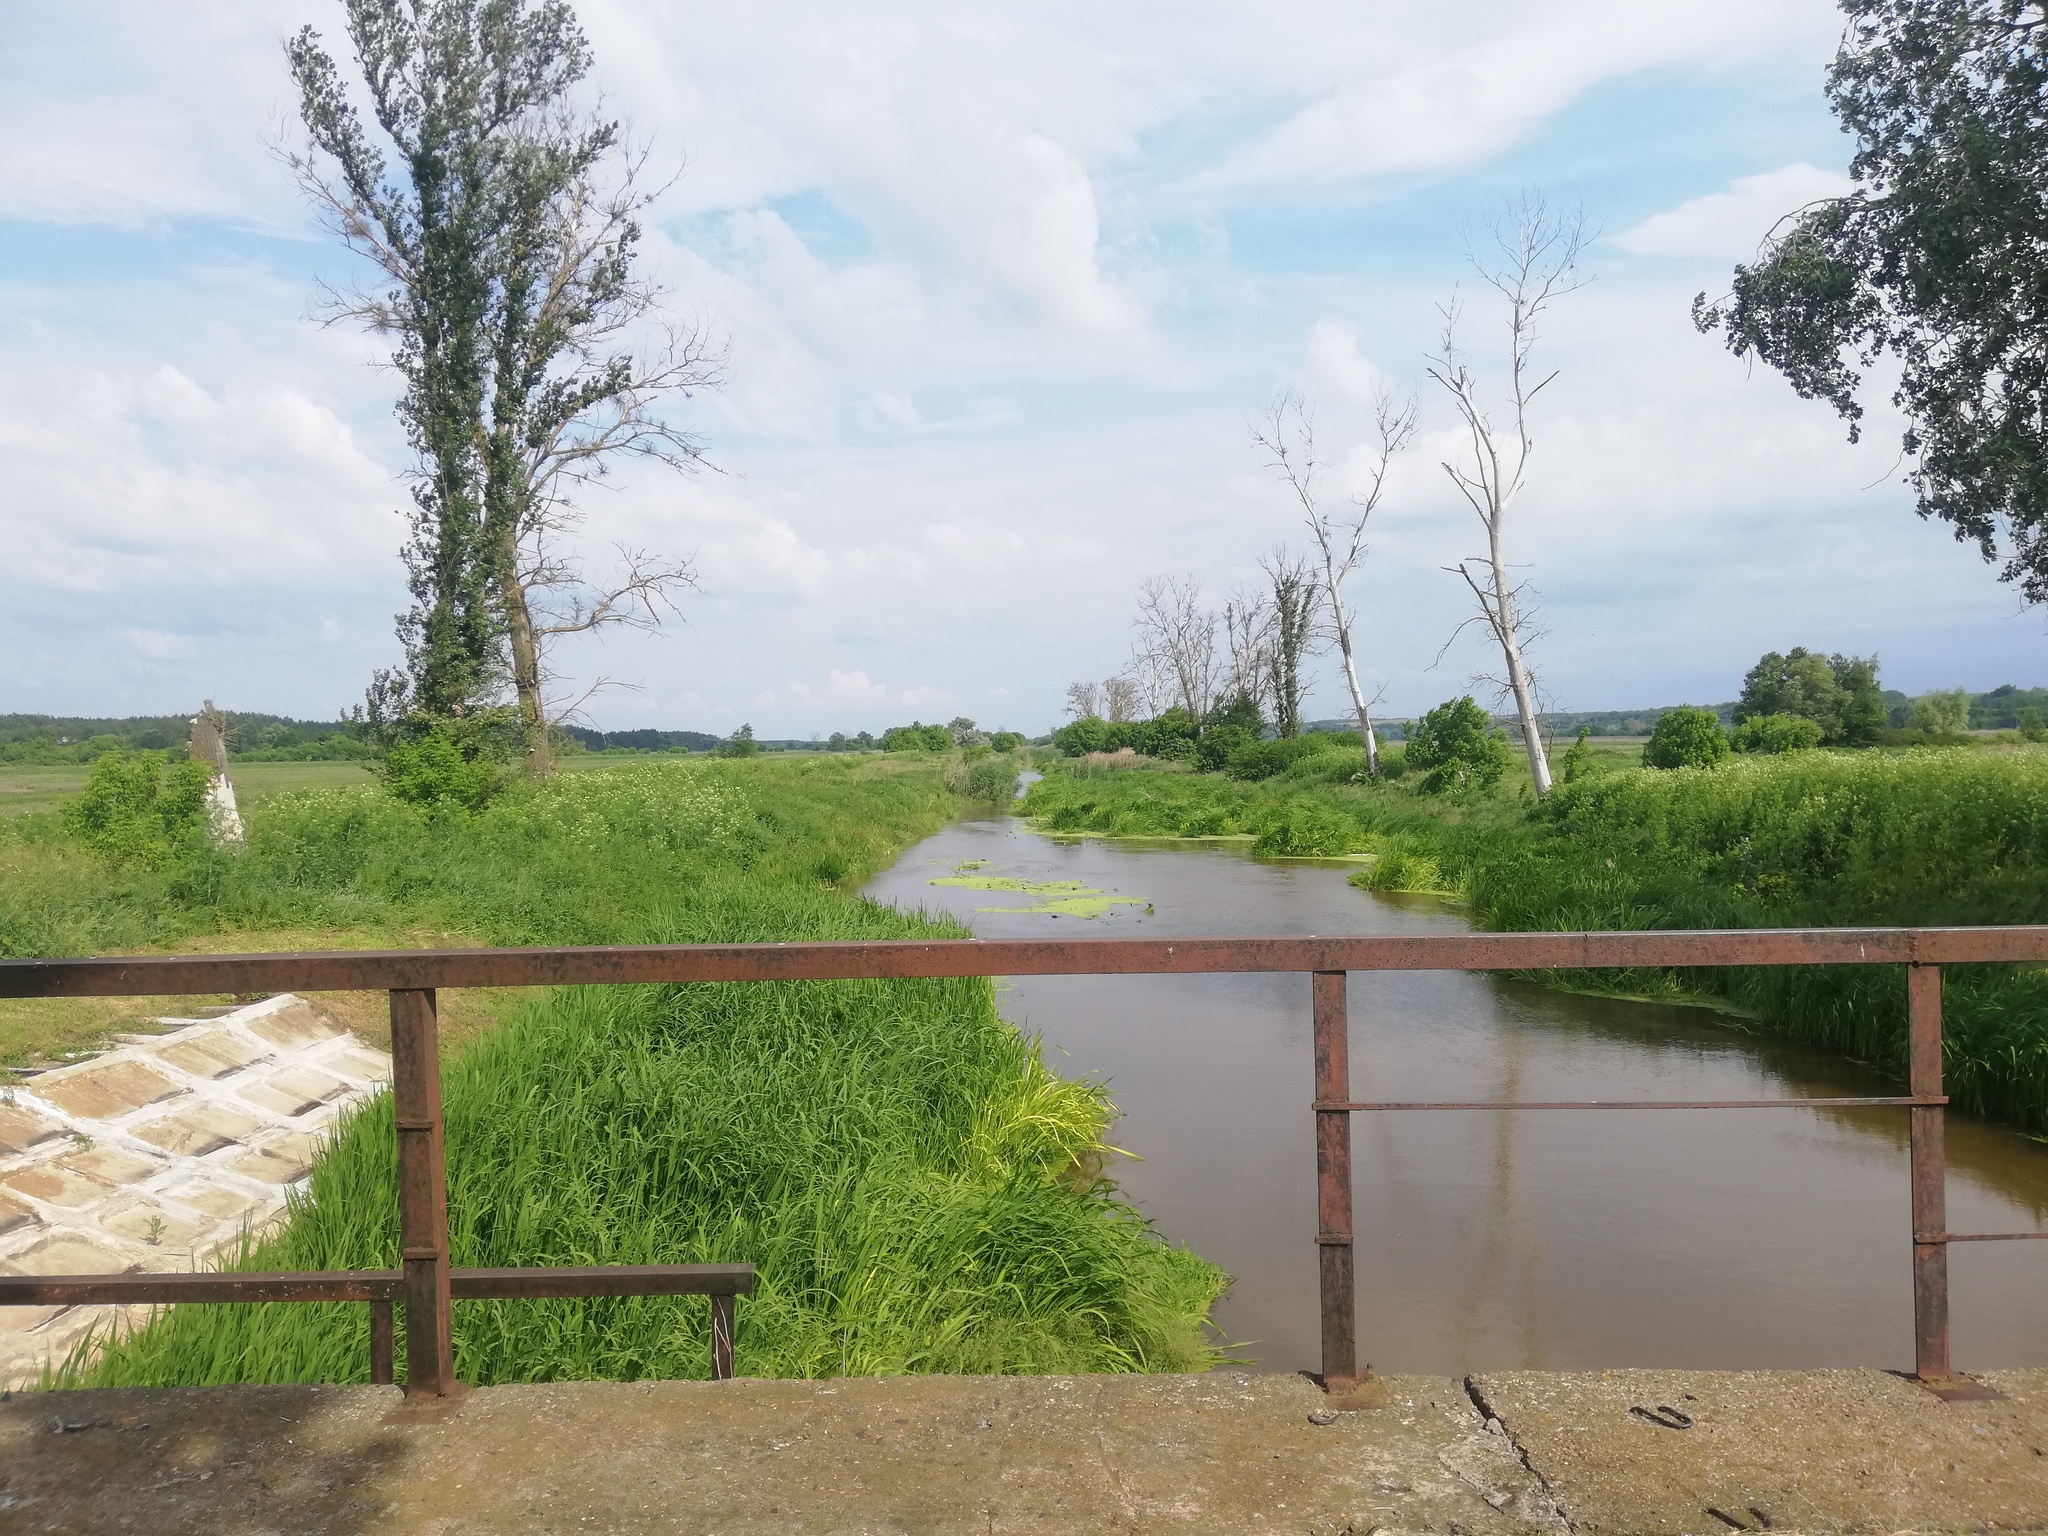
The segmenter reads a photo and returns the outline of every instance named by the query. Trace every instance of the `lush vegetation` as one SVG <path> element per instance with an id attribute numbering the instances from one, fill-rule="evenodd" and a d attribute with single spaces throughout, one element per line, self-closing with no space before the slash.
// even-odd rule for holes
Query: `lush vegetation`
<path id="1" fill-rule="evenodd" d="M 1521 780 L 1486 795 L 1424 797 L 1411 766 L 1407 778 L 1361 783 L 1362 751 L 1321 753 L 1258 785 L 1184 772 L 1091 773 L 1057 765 L 1027 796 L 1023 809 L 1051 829 L 1145 836 L 1250 836 L 1261 853 L 1372 856 L 1353 882 L 1371 888 L 1436 891 L 1466 898 L 1482 923 L 1516 930 L 2034 922 L 2048 906 L 2048 754 L 1958 750 L 1858 753 L 1822 751 L 1740 757 L 1718 767 L 1668 770 L 1596 768 L 1573 775 L 1539 808 Z M 1903 980 L 1889 967 L 1553 976 L 1556 984 L 1673 999 L 1705 996 L 1782 1031 L 1900 1073 L 1904 1062 Z M 1949 1092 L 1962 1107 L 2048 1132 L 2048 975 L 2033 967 L 1952 967 L 1945 980 Z"/>
<path id="2" fill-rule="evenodd" d="M 753 1261 L 761 1267 L 761 1295 L 739 1309 L 738 1368 L 756 1373 L 1201 1369 L 1212 1357 L 1203 1320 L 1224 1279 L 1210 1264 L 1161 1242 L 1099 1176 L 1112 1109 L 1100 1089 L 1050 1075 L 1029 1042 L 998 1017 L 989 982 L 959 981 L 588 989 L 538 996 L 448 1065 L 449 1165 L 457 1263 Z M 819 756 L 789 762 L 647 761 L 511 787 L 477 812 L 450 801 L 412 804 L 376 787 L 279 797 L 250 815 L 247 852 L 235 857 L 198 846 L 155 866 L 88 853 L 55 817 L 20 817 L 0 828 L 0 946 L 13 955 L 117 948 L 209 928 L 417 921 L 503 943 L 914 937 L 957 930 L 860 901 L 849 889 L 956 809 L 940 764 Z M 650 1299 L 458 1307 L 458 1367 L 472 1381 L 709 1373 L 703 1301 Z M 73 1365 L 69 1380 L 143 1383 L 365 1379 L 367 1360 L 362 1307 L 177 1308 L 133 1338 Z M 344 1128 L 282 1232 L 252 1247 L 242 1262 L 257 1268 L 390 1267 L 398 1257 L 390 1108 L 381 1100 Z"/>

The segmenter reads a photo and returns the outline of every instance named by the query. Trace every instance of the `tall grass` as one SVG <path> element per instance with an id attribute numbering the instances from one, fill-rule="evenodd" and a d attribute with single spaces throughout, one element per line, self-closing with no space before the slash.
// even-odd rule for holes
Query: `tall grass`
<path id="1" fill-rule="evenodd" d="M 2048 754 L 1953 750 L 1884 754 L 1812 753 L 1737 761 L 1715 769 L 1609 772 L 1559 789 L 1540 810 L 1517 793 L 1462 801 L 1433 800 L 1401 785 L 1276 779 L 1250 787 L 1208 776 L 1073 782 L 1054 774 L 1032 788 L 1023 808 L 1051 828 L 1168 836 L 1254 833 L 1262 850 L 1279 843 L 1279 827 L 1314 826 L 1317 851 L 1375 854 L 1353 883 L 1376 888 L 1435 890 L 1463 897 L 1485 925 L 1519 931 L 2027 923 L 2048 920 Z M 1779 1031 L 1904 1076 L 1904 980 L 1895 967 L 1770 968 L 1719 971 L 1570 973 L 1544 978 L 1559 985 L 1678 1000 L 1705 994 Z M 2048 973 L 2037 967 L 1947 967 L 1944 1010 L 1948 1093 L 1963 1108 L 2048 1132 Z"/>
<path id="2" fill-rule="evenodd" d="M 996 1011 L 991 983 L 981 979 L 571 989 L 538 997 L 446 1067 L 450 1238 L 460 1266 L 753 1261 L 761 1289 L 738 1307 L 737 1368 L 757 1375 L 1202 1369 L 1215 1358 L 1205 1318 L 1226 1277 L 1199 1257 L 1164 1243 L 1100 1176 L 1113 1108 L 1097 1085 L 1059 1080 Z M 959 929 L 864 902 L 838 889 L 953 809 L 938 769 L 825 764 L 658 765 L 562 779 L 471 818 L 427 819 L 368 792 L 276 802 L 252 822 L 248 860 L 223 871 L 196 914 L 427 913 L 502 941 L 672 942 L 961 936 Z M 707 1303 L 693 1297 L 462 1303 L 455 1316 L 458 1371 L 477 1382 L 709 1375 Z M 358 1306 L 183 1306 L 70 1362 L 65 1385 L 367 1380 L 367 1310 Z M 240 1268 L 393 1268 L 398 1256 L 392 1114 L 385 1098 L 343 1125 L 281 1229 L 249 1248 Z"/>

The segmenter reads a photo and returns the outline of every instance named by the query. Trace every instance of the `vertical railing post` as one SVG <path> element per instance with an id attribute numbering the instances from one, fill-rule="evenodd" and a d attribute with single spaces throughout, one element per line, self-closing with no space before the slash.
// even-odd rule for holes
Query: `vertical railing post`
<path id="1" fill-rule="evenodd" d="M 731 1380 L 733 1373 L 733 1338 L 735 1318 L 735 1297 L 731 1294 L 714 1294 L 711 1298 L 712 1344 L 712 1366 L 713 1378 L 720 1381 Z"/>
<path id="2" fill-rule="evenodd" d="M 1951 1377 L 1945 1195 L 1945 1108 L 1940 1105 L 1916 1105 L 1909 1110 L 1916 1376 L 1925 1381 L 1940 1381 Z M 1943 1096 L 1943 1053 L 1940 1011 L 1940 968 L 1934 964 L 1908 965 L 1910 1092 L 1916 1100 Z"/>
<path id="3" fill-rule="evenodd" d="M 393 1345 L 394 1334 L 393 1305 L 389 1300 L 380 1300 L 369 1303 L 370 1335 L 370 1380 L 372 1385 L 389 1385 L 395 1380 Z"/>
<path id="4" fill-rule="evenodd" d="M 393 989 L 390 993 L 393 1059 L 393 1092 L 398 1160 L 401 1258 L 403 1266 L 408 1398 L 446 1395 L 455 1389 L 452 1349 L 452 1308 L 442 1113 L 435 994 L 432 989 Z"/>
<path id="5" fill-rule="evenodd" d="M 1347 1393 L 1357 1385 L 1350 1110 L 1328 1107 L 1349 1103 L 1347 976 L 1341 971 L 1312 973 L 1313 1032 L 1322 1364 L 1323 1386 L 1328 1393 Z"/>

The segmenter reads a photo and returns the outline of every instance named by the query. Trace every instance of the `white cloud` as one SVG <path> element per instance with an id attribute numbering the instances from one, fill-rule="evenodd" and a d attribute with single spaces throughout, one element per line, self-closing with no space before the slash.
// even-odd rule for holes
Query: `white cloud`
<path id="1" fill-rule="evenodd" d="M 1736 178 L 1726 191 L 1693 198 L 1647 219 L 1614 238 L 1616 244 L 1633 255 L 1744 260 L 1752 257 L 1777 222 L 1813 202 L 1846 196 L 1856 185 L 1848 175 L 1799 162 L 1765 174 Z"/>
<path id="2" fill-rule="evenodd" d="M 648 233 L 649 265 L 732 345 L 728 386 L 685 407 L 727 475 L 629 471 L 588 501 L 597 564 L 611 541 L 696 556 L 706 586 L 663 636 L 616 635 L 562 649 L 565 666 L 643 683 L 592 705 L 606 725 L 854 731 L 1000 699 L 1004 726 L 1044 728 L 1069 677 L 1100 677 L 1126 655 L 1131 591 L 1147 571 L 1192 569 L 1221 592 L 1296 521 L 1245 441 L 1245 416 L 1282 381 L 1299 381 L 1322 405 L 1333 494 L 1348 487 L 1373 390 L 1412 382 L 1459 262 L 1449 223 L 1496 203 L 1503 152 L 1575 109 L 1601 119 L 1601 154 L 1558 159 L 1596 221 L 1660 177 L 1661 98 L 1646 106 L 1603 82 L 1667 78 L 1698 99 L 1703 149 L 1684 174 L 1711 188 L 1745 166 L 1713 158 L 1759 73 L 1814 81 L 1812 116 L 1793 123 L 1757 163 L 1788 163 L 1638 223 L 1616 241 L 1630 255 L 1741 256 L 1789 206 L 1832 189 L 1817 82 L 1840 20 L 1829 0 L 1743 0 L 1686 10 L 1625 0 L 1276 0 L 1263 7 L 1182 0 L 978 11 L 935 0 L 676 9 L 580 0 L 606 98 L 684 176 Z M 29 235 L 0 252 L 0 518 L 11 687 L 34 707 L 161 707 L 165 687 L 284 709 L 332 709 L 393 657 L 405 453 L 373 342 L 303 324 L 315 274 L 345 275 L 262 144 L 271 109 L 290 102 L 278 46 L 305 6 L 204 0 L 159 12 L 89 1 L 29 15 L 0 69 L 0 213 Z M 1986 575 L 1877 479 L 1893 445 L 1849 450 L 1831 416 L 1692 333 L 1672 269 L 1636 262 L 1559 307 L 1544 348 L 1565 373 L 1544 401 L 1522 544 L 1555 631 L 1543 658 L 1560 696 L 1588 704 L 1653 702 L 1671 680 L 1734 675 L 1767 644 L 2007 655 L 2018 680 L 2032 662 Z M 1454 693 L 1463 656 L 1432 664 L 1465 599 L 1442 570 L 1469 532 L 1429 448 L 1448 449 L 1440 403 L 1426 401 L 1431 438 L 1397 468 L 1361 587 L 1374 670 L 1401 711 Z M 1305 205 L 1329 222 L 1304 235 L 1281 220 Z M 1780 635 L 1792 587 L 1808 633 Z"/>

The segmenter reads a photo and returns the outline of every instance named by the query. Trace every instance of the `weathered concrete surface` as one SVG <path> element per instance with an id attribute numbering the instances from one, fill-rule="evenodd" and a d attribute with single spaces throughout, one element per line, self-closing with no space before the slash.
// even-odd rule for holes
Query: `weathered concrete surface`
<path id="1" fill-rule="evenodd" d="M 1662 1536 L 1750 1529 L 1805 1532 L 2048 1531 L 2048 1371 L 1988 1373 L 1978 1379 L 2006 1393 L 2006 1401 L 1944 1402 L 1911 1382 L 1881 1371 L 1798 1372 L 1617 1371 L 1587 1374 L 1507 1373 L 1472 1377 L 1474 1399 L 1499 1417 L 1579 1531 L 1609 1536 Z M 1684 1417 L 1690 1428 L 1666 1427 Z"/>
<path id="2" fill-rule="evenodd" d="M 1388 1408 L 1310 1423 L 1322 1396 L 1302 1378 L 1221 1374 L 1204 1377 L 966 1378 L 611 1385 L 584 1383 L 480 1389 L 437 1415 L 399 1407 L 395 1390 L 360 1387 L 132 1390 L 20 1395 L 0 1406 L 0 1528 L 12 1533 L 339 1536 L 367 1533 L 933 1533 L 1280 1532 L 1459 1531 L 1478 1536 L 1563 1531 L 1563 1525 L 1504 1437 L 1489 1431 L 1455 1379 L 1395 1378 Z"/>
<path id="3" fill-rule="evenodd" d="M 1205 1377 L 972 1378 L 499 1387 L 423 1412 L 382 1388 L 245 1388 L 21 1394 L 0 1403 L 0 1532 L 351 1536 L 355 1533 L 919 1533 L 1298 1533 L 1321 1536 L 1438 1532 L 1478 1536 L 1597 1532 L 1848 1532 L 2048 1530 L 2048 1371 L 1998 1375 L 2008 1402 L 1949 1404 L 1878 1372 L 1613 1374 L 1390 1378 L 1388 1406 L 1315 1423 L 1323 1399 L 1301 1378 L 1220 1373 Z M 1628 1410 L 1669 1404 L 1694 1421 L 1685 1431 L 1652 1425 Z"/>

